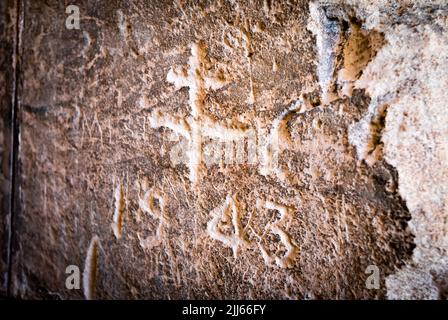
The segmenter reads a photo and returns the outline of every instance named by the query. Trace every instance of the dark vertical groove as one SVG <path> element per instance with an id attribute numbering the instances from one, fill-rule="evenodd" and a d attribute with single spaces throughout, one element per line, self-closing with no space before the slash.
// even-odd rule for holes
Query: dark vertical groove
<path id="1" fill-rule="evenodd" d="M 19 149 L 19 126 L 20 124 L 18 115 L 19 109 L 20 68 L 21 64 L 21 35 L 23 28 L 24 17 L 23 14 L 23 0 L 16 0 L 16 29 L 14 55 L 14 69 L 13 100 L 11 112 L 11 133 L 10 175 L 11 179 L 10 190 L 10 223 L 8 245 L 8 263 L 7 286 L 7 296 L 11 298 L 12 282 L 13 252 L 13 248 L 15 237 L 15 221 L 18 214 L 20 204 L 19 193 L 19 159 L 18 155 Z"/>

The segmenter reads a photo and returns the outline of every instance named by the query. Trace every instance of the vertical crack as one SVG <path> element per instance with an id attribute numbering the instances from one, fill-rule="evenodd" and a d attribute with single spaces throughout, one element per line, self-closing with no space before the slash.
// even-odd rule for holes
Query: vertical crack
<path id="1" fill-rule="evenodd" d="M 10 186 L 10 217 L 8 241 L 8 247 L 7 262 L 8 266 L 7 279 L 7 296 L 11 298 L 12 283 L 13 247 L 15 231 L 15 220 L 18 213 L 20 203 L 19 198 L 19 187 L 18 189 L 19 171 L 18 156 L 19 148 L 19 117 L 18 119 L 19 104 L 18 100 L 19 94 L 19 89 L 21 57 L 21 50 L 22 46 L 21 41 L 21 36 L 23 29 L 24 16 L 23 5 L 23 0 L 17 0 L 15 4 L 16 10 L 16 25 L 15 44 L 13 54 L 13 68 L 14 72 L 13 81 L 13 98 L 11 112 L 11 129 L 10 146 L 11 150 L 10 155 L 10 175 L 11 179 Z"/>

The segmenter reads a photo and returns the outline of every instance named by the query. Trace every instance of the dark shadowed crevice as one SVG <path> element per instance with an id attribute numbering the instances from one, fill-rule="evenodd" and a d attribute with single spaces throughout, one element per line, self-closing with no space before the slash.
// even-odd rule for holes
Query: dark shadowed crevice
<path id="1" fill-rule="evenodd" d="M 23 3 L 22 0 L 17 0 L 16 5 L 16 34 L 14 54 L 14 89 L 11 122 L 11 153 L 10 157 L 11 161 L 10 169 L 11 167 L 10 204 L 10 226 L 8 244 L 8 269 L 7 290 L 7 294 L 10 298 L 12 294 L 12 275 L 14 248 L 15 230 L 15 221 L 20 209 L 19 178 L 19 136 L 20 132 L 19 123 L 19 101 L 20 79 L 21 49 L 21 34 L 23 29 L 24 19 Z"/>

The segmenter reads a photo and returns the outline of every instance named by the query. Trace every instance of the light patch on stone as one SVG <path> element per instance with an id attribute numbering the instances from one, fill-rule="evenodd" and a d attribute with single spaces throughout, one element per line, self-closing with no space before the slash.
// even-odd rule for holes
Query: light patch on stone
<path id="1" fill-rule="evenodd" d="M 114 192 L 114 210 L 113 221 L 111 225 L 114 234 L 117 239 L 120 239 L 122 235 L 122 231 L 125 208 L 126 201 L 125 200 L 125 192 L 121 182 L 119 181 L 116 186 Z"/>
<path id="2" fill-rule="evenodd" d="M 367 114 L 358 122 L 349 127 L 349 142 L 356 147 L 358 159 L 365 161 L 369 166 L 373 166 L 378 161 L 382 159 L 383 155 L 382 131 L 384 130 L 385 120 L 387 114 L 388 104 L 384 104 L 374 101 L 370 105 Z"/>
<path id="3" fill-rule="evenodd" d="M 362 30 L 358 24 L 351 23 L 349 33 L 346 41 L 342 50 L 343 66 L 337 73 L 337 80 L 339 91 L 340 89 L 339 96 L 343 97 L 346 96 L 350 97 L 353 91 L 355 82 L 361 75 L 362 71 L 376 54 L 377 52 L 383 44 L 383 37 L 379 32 Z"/>
<path id="4" fill-rule="evenodd" d="M 338 22 L 328 19 L 325 13 L 325 8 L 319 4 L 311 2 L 309 6 L 310 12 L 310 17 L 307 28 L 315 35 L 319 60 L 319 64 L 317 68 L 317 72 L 322 96 L 322 103 L 327 104 L 337 98 L 334 92 L 334 74 L 336 67 L 336 54 L 337 48 L 341 40 L 341 28 Z"/>
<path id="5" fill-rule="evenodd" d="M 177 90 L 183 87 L 189 87 L 189 103 L 191 110 L 191 116 L 186 120 L 166 114 L 159 110 L 154 111 L 150 117 L 150 123 L 153 128 L 162 127 L 167 127 L 185 137 L 189 141 L 188 152 L 188 165 L 190 173 L 190 181 L 194 184 L 198 181 L 198 177 L 203 161 L 203 155 L 202 144 L 204 136 L 210 136 L 225 141 L 231 141 L 235 139 L 244 139 L 247 132 L 236 125 L 232 127 L 226 127 L 219 124 L 203 113 L 205 93 L 207 89 L 217 90 L 224 86 L 226 82 L 222 73 L 212 76 L 208 75 L 208 69 L 205 67 L 209 64 L 203 42 L 195 43 L 191 47 L 191 56 L 189 60 L 189 69 L 176 70 L 172 69 L 168 72 L 167 81 L 173 84 Z"/>

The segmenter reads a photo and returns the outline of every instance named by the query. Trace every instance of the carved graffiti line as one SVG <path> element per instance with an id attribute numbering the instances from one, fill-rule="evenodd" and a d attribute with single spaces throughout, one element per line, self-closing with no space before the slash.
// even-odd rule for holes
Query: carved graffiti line
<path id="1" fill-rule="evenodd" d="M 266 225 L 264 234 L 260 236 L 257 235 L 258 239 L 257 245 L 267 266 L 271 266 L 276 265 L 281 268 L 292 268 L 299 253 L 299 249 L 285 230 L 283 224 L 292 216 L 288 207 L 269 201 L 258 201 L 256 206 L 260 209 L 264 207 L 269 210 L 274 210 L 280 212 L 280 218 Z M 236 259 L 240 248 L 247 247 L 250 243 L 246 238 L 246 229 L 254 230 L 249 225 L 252 220 L 251 216 L 244 229 L 241 223 L 241 211 L 236 196 L 227 196 L 225 202 L 220 206 L 211 211 L 212 219 L 208 222 L 207 229 L 209 236 L 213 239 L 222 242 L 224 246 L 231 248 Z M 275 234 L 279 236 L 281 244 L 287 249 L 283 256 L 278 256 L 274 254 L 270 254 L 263 245 L 262 241 L 268 233 Z M 233 229 L 233 234 L 229 235 L 221 231 L 219 227 L 219 223 L 224 220 L 228 220 L 230 217 Z"/>
<path id="2" fill-rule="evenodd" d="M 209 234 L 212 238 L 221 242 L 226 246 L 232 248 L 233 253 L 235 258 L 237 258 L 239 249 L 241 247 L 245 247 L 248 243 L 245 238 L 245 234 L 241 224 L 240 218 L 240 210 L 236 196 L 230 197 L 228 195 L 223 205 L 219 207 L 212 211 L 213 217 L 209 222 L 207 226 L 207 230 Z M 219 226 L 219 222 L 226 218 L 230 218 L 234 231 L 233 235 L 227 235 L 220 231 Z"/>

